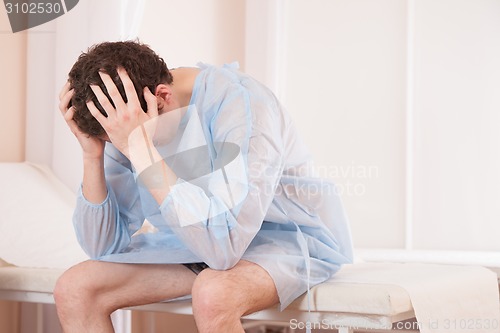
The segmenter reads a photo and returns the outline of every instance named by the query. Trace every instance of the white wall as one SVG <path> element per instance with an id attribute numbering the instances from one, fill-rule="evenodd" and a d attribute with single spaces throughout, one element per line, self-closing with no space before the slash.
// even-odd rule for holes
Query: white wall
<path id="1" fill-rule="evenodd" d="M 431 249 L 500 250 L 498 238 L 500 234 L 500 134 L 500 0 L 438 0 L 417 0 L 415 4 L 415 135 L 415 185 L 414 218 L 414 245 L 419 248 Z"/>
<path id="2" fill-rule="evenodd" d="M 146 4 L 143 23 L 140 28 L 139 39 L 149 45 L 163 57 L 169 68 L 184 66 L 195 66 L 199 61 L 218 65 L 235 61 L 239 61 L 240 67 L 244 69 L 244 0 L 186 0 L 182 1 L 176 0 L 148 0 Z"/>
<path id="3" fill-rule="evenodd" d="M 500 244 L 497 239 L 500 232 L 500 174 L 500 93 L 500 0 L 407 0 L 294 0 L 282 8 L 287 11 L 286 58 L 287 68 L 286 103 L 321 167 L 345 190 L 349 184 L 359 185 L 359 191 L 344 192 L 344 199 L 352 224 L 355 247 L 369 247 L 468 250 L 499 250 Z"/>
<path id="4" fill-rule="evenodd" d="M 351 220 L 355 245 L 363 247 L 404 247 L 405 187 L 405 120 L 406 2 L 389 0 L 335 0 L 297 0 L 288 3 L 287 66 L 286 104 L 313 153 L 321 174 L 332 179 L 338 184 Z"/>
<path id="5" fill-rule="evenodd" d="M 1 119 L 0 124 L 0 162 L 18 162 L 24 160 L 25 150 L 24 152 L 25 132 L 24 124 L 25 118 L 26 74 L 26 34 L 12 34 L 8 18 L 6 11 L 0 10 L 0 43 L 1 47 L 0 58 L 0 98 L 2 105 L 0 112 Z"/>

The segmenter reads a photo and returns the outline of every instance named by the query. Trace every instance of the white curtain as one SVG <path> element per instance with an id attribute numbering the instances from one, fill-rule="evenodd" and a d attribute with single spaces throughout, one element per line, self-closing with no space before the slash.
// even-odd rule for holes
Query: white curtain
<path id="1" fill-rule="evenodd" d="M 124 0 L 121 2 L 120 33 L 120 40 L 132 40 L 138 37 L 143 18 L 145 6 L 145 0 Z"/>

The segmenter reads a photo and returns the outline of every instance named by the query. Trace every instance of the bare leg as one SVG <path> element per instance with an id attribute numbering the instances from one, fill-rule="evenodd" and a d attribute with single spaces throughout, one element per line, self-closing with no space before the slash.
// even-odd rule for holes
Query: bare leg
<path id="1" fill-rule="evenodd" d="M 65 272 L 58 282 L 54 293 L 59 317 L 65 333 L 77 332 L 112 333 L 113 329 L 109 316 L 113 311 L 125 307 L 152 303 L 189 294 L 193 294 L 193 312 L 200 333 L 223 332 L 244 332 L 240 320 L 242 316 L 277 304 L 278 298 L 274 284 L 267 272 L 258 265 L 243 260 L 230 270 L 222 271 L 206 269 L 197 276 L 182 265 L 152 265 L 122 264 L 93 261 L 89 261 L 80 264 Z"/>
<path id="2" fill-rule="evenodd" d="M 210 269 L 206 269 L 199 274 L 195 281 L 192 292 L 193 302 L 193 312 L 199 333 L 217 333 L 224 332 L 239 333 L 244 331 L 240 320 L 242 316 L 267 308 L 278 303 L 278 295 L 273 280 L 264 269 L 253 263 L 242 260 L 232 269 L 225 271 L 218 271 Z"/>
<path id="3" fill-rule="evenodd" d="M 58 281 L 54 293 L 59 318 L 64 332 L 69 333 L 75 332 L 80 333 L 88 332 L 97 333 L 104 333 L 113 332 L 113 328 L 109 317 L 112 312 L 123 307 L 153 303 L 168 299 L 190 294 L 196 275 L 184 266 L 178 265 L 121 264 L 96 261 L 87 261 L 70 268 Z"/>

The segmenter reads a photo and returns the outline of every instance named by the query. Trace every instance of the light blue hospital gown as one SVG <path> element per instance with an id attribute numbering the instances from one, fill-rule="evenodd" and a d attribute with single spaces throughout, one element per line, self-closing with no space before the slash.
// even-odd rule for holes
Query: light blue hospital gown
<path id="1" fill-rule="evenodd" d="M 253 262 L 264 268 L 274 280 L 279 296 L 282 309 L 309 288 L 328 279 L 344 264 L 352 262 L 351 238 L 347 220 L 342 204 L 333 184 L 315 177 L 308 151 L 300 140 L 290 118 L 270 90 L 232 66 L 218 67 L 200 64 L 201 70 L 196 79 L 189 108 L 182 118 L 174 145 L 156 146 L 163 156 L 175 156 L 165 160 L 174 170 L 180 179 L 160 206 L 145 187 L 141 186 L 129 161 L 112 144 L 107 144 L 105 154 L 105 167 L 108 195 L 102 204 L 92 204 L 85 199 L 80 191 L 73 220 L 78 240 L 90 258 L 112 262 L 139 263 L 181 263 L 204 262 L 213 269 L 222 270 L 229 269 L 241 259 Z M 207 147 L 206 157 L 199 161 L 185 158 L 183 164 L 174 158 L 194 147 Z M 155 228 L 155 232 L 136 234 L 146 218 Z M 213 172 L 200 172 L 194 169 L 203 164 Z M 229 158 L 221 158 L 223 149 L 231 152 Z M 190 171 L 196 175 L 189 177 Z"/>

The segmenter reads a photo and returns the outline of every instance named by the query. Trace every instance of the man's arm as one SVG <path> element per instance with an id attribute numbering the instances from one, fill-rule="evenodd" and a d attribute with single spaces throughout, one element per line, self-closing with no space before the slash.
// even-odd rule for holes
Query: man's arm
<path id="1" fill-rule="evenodd" d="M 84 160 L 84 164 L 88 164 L 84 170 L 84 178 L 80 192 L 78 196 L 73 218 L 73 222 L 78 241 L 87 254 L 92 258 L 98 258 L 104 255 L 120 252 L 130 244 L 132 234 L 140 228 L 144 220 L 141 202 L 129 163 L 111 144 L 107 146 L 104 158 L 105 170 L 100 160 Z"/>
<path id="2" fill-rule="evenodd" d="M 60 101 L 59 105 L 59 109 L 71 131 L 78 141 L 82 149 L 84 165 L 83 190 L 85 197 L 91 202 L 96 204 L 101 202 L 106 198 L 107 194 L 104 173 L 104 164 L 103 159 L 105 142 L 99 138 L 90 136 L 79 129 L 73 118 L 74 114 L 74 107 L 69 105 L 74 94 L 74 90 L 70 89 L 70 84 L 68 81 L 62 89 L 59 97 Z"/>
<path id="3" fill-rule="evenodd" d="M 69 106 L 73 93 L 68 82 L 61 91 L 59 108 L 70 129 L 77 139 L 82 149 L 84 167 L 84 171 L 81 192 L 78 197 L 73 220 L 77 237 L 81 246 L 90 257 L 94 258 L 125 248 L 130 242 L 130 235 L 139 228 L 143 220 L 140 207 L 137 201 L 120 208 L 114 193 L 108 193 L 107 184 L 104 169 L 104 152 L 105 142 L 100 138 L 90 136 L 79 129 L 73 118 L 74 108 Z M 114 174 L 126 175 L 132 172 L 117 161 L 111 160 Z M 121 219 L 119 209 L 123 209 L 129 215 L 125 221 Z M 131 198 L 134 194 L 132 191 L 128 191 Z"/>
<path id="4" fill-rule="evenodd" d="M 100 204 L 106 199 L 107 195 L 107 191 L 104 172 L 104 163 L 103 158 L 84 158 L 83 163 L 83 171 L 82 192 L 85 198 L 91 203 L 96 204 Z"/>

